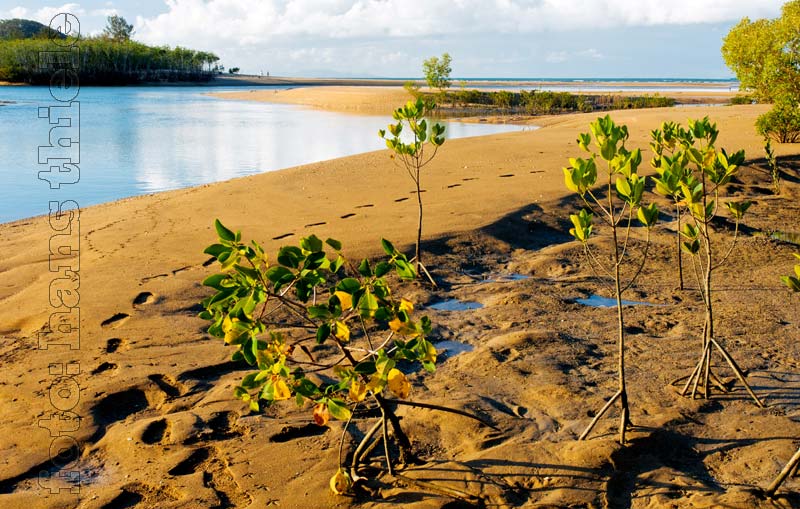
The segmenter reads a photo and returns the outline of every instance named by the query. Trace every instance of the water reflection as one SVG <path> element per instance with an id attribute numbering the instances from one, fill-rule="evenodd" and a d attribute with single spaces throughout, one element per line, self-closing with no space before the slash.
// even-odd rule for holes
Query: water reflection
<path id="1" fill-rule="evenodd" d="M 579 298 L 574 301 L 578 303 L 587 306 L 593 307 L 608 308 L 617 306 L 617 302 L 615 298 L 607 298 L 594 294 L 586 298 Z M 638 305 L 649 306 L 659 306 L 661 305 L 642 301 L 634 301 L 622 300 L 621 302 L 623 306 L 634 306 Z"/>
<path id="2" fill-rule="evenodd" d="M 136 195 L 202 184 L 386 148 L 376 133 L 391 121 L 390 117 L 349 115 L 306 109 L 299 106 L 219 99 L 203 95 L 210 90 L 206 87 L 95 87 L 81 89 L 79 96 L 80 106 L 81 179 L 79 185 L 63 189 L 64 199 L 74 199 L 84 206 Z M 0 100 L 16 101 L 0 108 L 0 176 L 7 185 L 0 187 L 0 222 L 46 213 L 48 199 L 56 199 L 45 182 L 37 180 L 37 146 L 47 142 L 48 125 L 37 118 L 37 107 L 55 104 L 44 87 L 0 87 Z M 520 126 L 448 123 L 446 137 L 455 138 L 519 130 Z"/>
<path id="3" fill-rule="evenodd" d="M 466 311 L 478 309 L 484 307 L 481 303 L 469 301 L 463 301 L 454 298 L 441 301 L 427 306 L 431 309 L 442 311 Z"/>

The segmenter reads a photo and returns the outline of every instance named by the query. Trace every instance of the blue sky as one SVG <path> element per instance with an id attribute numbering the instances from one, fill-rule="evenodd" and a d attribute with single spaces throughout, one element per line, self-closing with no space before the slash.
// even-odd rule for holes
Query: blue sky
<path id="1" fill-rule="evenodd" d="M 447 51 L 453 56 L 453 77 L 571 77 L 600 78 L 667 77 L 724 78 L 733 76 L 723 63 L 719 51 L 724 35 L 740 18 L 778 17 L 782 1 L 770 0 L 141 0 L 95 0 L 62 4 L 36 0 L 0 0 L 0 18 L 22 17 L 47 22 L 57 12 L 71 12 L 79 18 L 83 35 L 100 33 L 108 15 L 117 13 L 135 25 L 135 39 L 150 44 L 180 45 L 215 52 L 226 67 L 240 67 L 243 72 L 293 76 L 419 77 L 422 59 Z"/>

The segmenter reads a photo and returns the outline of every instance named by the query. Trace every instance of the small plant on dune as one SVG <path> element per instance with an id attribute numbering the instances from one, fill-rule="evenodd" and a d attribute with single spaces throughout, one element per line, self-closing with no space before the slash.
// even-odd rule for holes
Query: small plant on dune
<path id="1" fill-rule="evenodd" d="M 768 497 L 772 497 L 786 479 L 792 472 L 796 472 L 800 463 L 800 449 L 798 449 L 776 478 L 764 492 Z M 781 276 L 781 278 L 785 285 L 792 291 L 800 296 L 800 264 L 794 265 L 794 276 L 790 275 Z M 800 261 L 800 254 L 796 253 L 793 255 Z"/>
<path id="2" fill-rule="evenodd" d="M 403 107 L 396 109 L 393 113 L 393 117 L 397 124 L 388 124 L 387 130 L 379 130 L 379 136 L 386 141 L 386 145 L 393 153 L 391 157 L 395 161 L 399 161 L 415 184 L 418 207 L 418 223 L 414 261 L 416 265 L 417 273 L 425 273 L 432 284 L 436 285 L 432 277 L 423 264 L 421 254 L 421 243 L 423 223 L 423 208 L 421 190 L 421 170 L 432 161 L 438 150 L 445 141 L 444 133 L 446 128 L 442 125 L 437 123 L 430 126 L 430 133 L 428 123 L 425 117 L 429 115 L 434 106 L 426 103 L 419 97 L 416 101 L 410 101 Z M 409 132 L 410 141 L 406 143 L 402 138 L 402 134 L 406 127 Z"/>
<path id="3" fill-rule="evenodd" d="M 780 171 L 775 153 L 770 140 L 768 136 L 764 138 L 765 143 L 764 148 L 768 165 L 769 166 L 772 180 L 773 191 L 776 195 L 781 193 Z"/>
<path id="4" fill-rule="evenodd" d="M 215 225 L 219 240 L 204 250 L 219 262 L 221 271 L 206 278 L 202 283 L 215 292 L 203 300 L 201 318 L 211 321 L 208 332 L 236 349 L 231 360 L 243 360 L 256 369 L 244 377 L 234 391 L 235 396 L 248 404 L 253 411 L 282 400 L 294 400 L 299 407 L 306 408 L 315 422 L 322 427 L 332 418 L 346 421 L 339 448 L 339 467 L 331 480 L 331 489 L 338 494 L 348 491 L 353 483 L 363 478 L 358 475 L 359 465 L 382 439 L 388 472 L 394 475 L 389 440 L 390 426 L 403 464 L 413 458 L 410 441 L 401 427 L 396 411 L 398 405 L 444 410 L 481 420 L 462 411 L 408 400 L 412 388 L 405 372 L 416 362 L 434 372 L 437 356 L 436 348 L 426 339 L 432 328 L 428 317 L 414 318 L 414 306 L 410 301 L 395 295 L 386 278 L 393 271 L 403 280 L 416 278 L 413 265 L 385 239 L 381 243 L 388 258 L 373 265 L 366 259 L 355 267 L 342 255 L 340 242 L 332 239 L 322 241 L 313 235 L 302 239 L 297 246 L 281 247 L 272 263 L 257 242 L 243 243 L 240 232 L 233 232 L 216 220 Z M 345 468 L 342 450 L 348 427 L 354 419 L 375 413 L 381 415 L 355 449 L 349 468 Z"/>
<path id="5" fill-rule="evenodd" d="M 764 406 L 746 381 L 744 374 L 727 351 L 715 337 L 713 300 L 712 296 L 714 271 L 724 264 L 732 253 L 738 236 L 740 222 L 750 205 L 748 201 L 737 202 L 729 201 L 724 204 L 735 223 L 733 239 L 722 257 L 718 258 L 717 239 L 712 234 L 712 226 L 720 207 L 720 192 L 736 174 L 740 165 L 744 162 L 744 150 L 729 155 L 724 149 L 718 150 L 715 145 L 719 132 L 715 124 L 706 117 L 700 120 L 689 121 L 688 130 L 677 129 L 681 149 L 674 156 L 688 161 L 688 170 L 679 181 L 680 199 L 689 217 L 680 231 L 683 238 L 681 246 L 691 257 L 699 291 L 703 300 L 705 317 L 702 338 L 702 354 L 680 394 L 685 396 L 691 386 L 693 399 L 697 394 L 698 388 L 702 388 L 703 397 L 708 398 L 712 384 L 721 390 L 728 390 L 712 370 L 712 350 L 716 349 L 721 354 L 745 388 L 759 406 Z"/>
<path id="6" fill-rule="evenodd" d="M 416 82 L 409 80 L 404 83 L 403 87 L 410 95 L 416 99 L 421 97 L 420 86 Z"/>
<path id="7" fill-rule="evenodd" d="M 613 290 L 617 303 L 618 335 L 618 375 L 619 389 L 596 415 L 579 439 L 585 439 L 599 420 L 615 402 L 619 401 L 621 408 L 619 431 L 619 442 L 624 445 L 626 429 L 631 425 L 625 376 L 625 333 L 622 295 L 635 282 L 645 263 L 650 242 L 650 231 L 658 217 L 658 209 L 654 203 L 646 206 L 641 203 L 645 185 L 645 178 L 639 176 L 637 172 L 641 159 L 640 149 L 629 151 L 624 147 L 629 133 L 626 126 L 618 126 L 607 116 L 590 123 L 591 133 L 580 134 L 578 145 L 591 156 L 587 159 L 570 158 L 570 168 L 564 168 L 566 187 L 579 194 L 585 205 L 579 214 L 569 216 L 574 226 L 570 232 L 583 246 L 590 263 L 612 278 L 614 283 Z M 623 282 L 622 264 L 632 256 L 629 247 L 634 217 L 647 229 L 647 239 L 640 261 L 635 265 L 633 275 Z M 589 243 L 595 216 L 611 232 L 611 266 L 607 266 L 594 253 L 595 248 Z M 605 161 L 605 176 L 595 188 L 598 178 L 597 160 Z M 593 139 L 599 154 L 589 147 Z"/>
<path id="8" fill-rule="evenodd" d="M 683 261 L 681 243 L 681 219 L 683 212 L 681 190 L 680 184 L 689 172 L 687 155 L 681 150 L 681 141 L 692 135 L 675 123 L 667 121 L 662 123 L 660 129 L 651 130 L 651 141 L 650 146 L 654 154 L 651 164 L 657 173 L 657 177 L 653 177 L 656 193 L 673 199 L 676 213 L 676 255 L 678 263 L 679 290 L 684 290 Z"/>

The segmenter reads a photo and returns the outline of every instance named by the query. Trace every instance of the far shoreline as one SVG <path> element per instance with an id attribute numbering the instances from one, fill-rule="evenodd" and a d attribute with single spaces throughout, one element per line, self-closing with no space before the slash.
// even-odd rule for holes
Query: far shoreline
<path id="1" fill-rule="evenodd" d="M 662 78 L 607 78 L 577 78 L 573 79 L 553 78 L 520 79 L 512 78 L 453 78 L 451 89 L 457 89 L 463 83 L 466 88 L 490 89 L 494 86 L 500 88 L 512 87 L 529 88 L 552 87 L 566 87 L 571 92 L 581 92 L 592 91 L 585 87 L 600 86 L 608 88 L 620 87 L 619 92 L 625 92 L 627 88 L 651 88 L 658 89 L 697 88 L 698 92 L 741 93 L 738 89 L 738 82 L 724 78 L 688 78 L 684 79 Z M 292 76 L 267 76 L 238 74 L 236 75 L 217 75 L 206 81 L 145 82 L 116 85 L 82 85 L 86 86 L 171 86 L 182 87 L 186 86 L 229 87 L 270 86 L 382 86 L 401 87 L 409 81 L 424 87 L 426 81 L 421 78 L 327 78 Z M 18 82 L 0 81 L 0 86 L 47 86 Z M 737 90 L 731 90 L 734 83 Z"/>

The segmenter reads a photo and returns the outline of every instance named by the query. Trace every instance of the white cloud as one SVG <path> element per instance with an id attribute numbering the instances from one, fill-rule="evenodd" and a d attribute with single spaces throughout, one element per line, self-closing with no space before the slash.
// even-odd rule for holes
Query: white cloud
<path id="1" fill-rule="evenodd" d="M 745 17 L 775 16 L 784 0 L 671 0 L 332 0 L 166 0 L 167 11 L 155 17 L 137 17 L 136 24 L 140 38 L 147 42 L 167 42 L 185 44 L 203 39 L 237 45 L 250 45 L 268 41 L 276 37 L 299 36 L 333 39 L 394 36 L 399 37 L 497 32 L 504 33 L 529 33 L 578 29 L 724 22 Z"/>
<path id="2" fill-rule="evenodd" d="M 67 3 L 60 6 L 54 7 L 43 7 L 35 11 L 31 14 L 31 18 L 48 26 L 54 16 L 61 13 L 71 13 L 79 18 L 86 13 L 84 10 L 78 3 Z"/>
<path id="3" fill-rule="evenodd" d="M 556 52 L 550 52 L 546 55 L 545 60 L 548 63 L 562 63 L 568 59 L 568 53 L 564 51 L 558 51 Z"/>
<path id="4" fill-rule="evenodd" d="M 98 16 L 107 17 L 119 14 L 119 11 L 115 8 L 102 8 L 98 9 L 94 9 L 90 11 L 90 15 L 94 16 Z"/>
<path id="5" fill-rule="evenodd" d="M 26 8 L 17 6 L 9 10 L 9 11 L 10 18 L 24 18 L 28 15 L 28 11 Z"/>
<path id="6" fill-rule="evenodd" d="M 673 48 L 657 41 L 676 33 L 692 33 L 675 44 L 688 49 L 711 22 L 716 30 L 745 16 L 753 18 L 777 16 L 785 0 L 173 0 L 151 1 L 146 10 L 132 1 L 126 10 L 124 2 L 74 0 L 58 7 L 42 7 L 48 0 L 16 0 L 22 5 L 0 12 L 0 17 L 25 17 L 48 23 L 55 13 L 69 11 L 79 17 L 84 35 L 100 34 L 107 15 L 122 13 L 134 24 L 136 40 L 151 44 L 189 47 L 217 52 L 226 66 L 241 66 L 243 71 L 304 72 L 308 70 L 324 76 L 330 71 L 380 76 L 412 76 L 419 72 L 420 60 L 440 51 L 449 51 L 454 57 L 456 76 L 484 75 L 488 72 L 533 75 L 547 72 L 548 64 L 562 72 L 586 73 L 588 69 L 599 69 L 603 73 L 613 73 L 616 68 L 629 73 L 629 68 L 612 67 L 637 55 Z M 692 52 L 705 51 L 715 70 L 703 66 L 702 73 L 726 73 L 719 55 L 717 38 Z"/>
<path id="7" fill-rule="evenodd" d="M 545 62 L 550 63 L 562 63 L 569 60 L 573 60 L 576 58 L 584 60 L 588 59 L 595 60 L 601 60 L 605 58 L 603 54 L 594 48 L 590 48 L 585 50 L 569 52 L 567 51 L 549 51 L 545 57 Z"/>
<path id="8" fill-rule="evenodd" d="M 583 57 L 588 58 L 595 60 L 601 60 L 605 58 L 605 56 L 595 48 L 590 48 L 585 50 L 577 52 L 576 55 Z"/>

